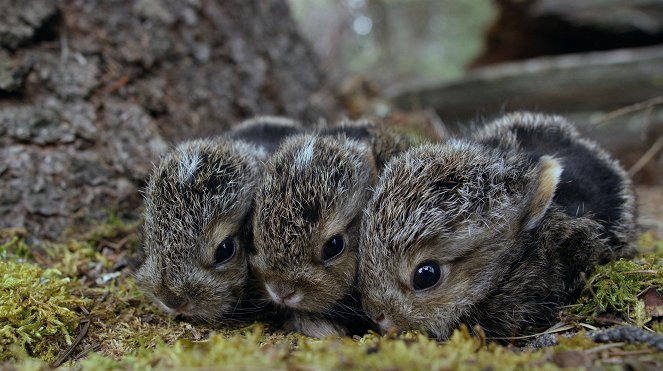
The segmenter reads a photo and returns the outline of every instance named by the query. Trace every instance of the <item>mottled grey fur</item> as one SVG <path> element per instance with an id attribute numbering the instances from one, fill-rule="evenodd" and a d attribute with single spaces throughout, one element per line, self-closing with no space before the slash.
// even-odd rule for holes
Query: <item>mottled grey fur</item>
<path id="1" fill-rule="evenodd" d="M 182 143 L 164 155 L 152 172 L 145 192 L 144 261 L 136 274 L 137 281 L 147 296 L 168 313 L 184 315 L 208 322 L 215 322 L 242 311 L 241 303 L 246 297 L 250 275 L 245 251 L 250 247 L 250 213 L 253 197 L 260 175 L 262 166 L 271 148 L 275 148 L 283 138 L 299 130 L 299 125 L 294 121 L 277 117 L 261 116 L 243 122 L 227 136 L 211 139 L 192 140 Z M 227 262 L 215 267 L 215 249 L 227 237 L 232 237 L 236 247 L 235 255 Z"/>
<path id="2" fill-rule="evenodd" d="M 241 298 L 248 275 L 248 266 L 243 248 L 238 248 L 234 257 L 221 267 L 214 268 L 214 253 L 218 244 L 228 236 L 235 236 L 236 243 L 240 244 L 241 229 L 247 217 L 259 172 L 259 161 L 266 155 L 261 149 L 240 141 L 233 141 L 226 138 L 216 138 L 190 141 L 182 143 L 164 156 L 154 170 L 149 180 L 145 194 L 145 210 L 144 240 L 145 260 L 135 275 L 143 291 L 166 311 L 176 314 L 182 314 L 206 321 L 214 321 L 231 312 Z"/>
<path id="3" fill-rule="evenodd" d="M 560 306 L 572 299 L 582 284 L 581 276 L 589 274 L 596 263 L 632 254 L 633 221 L 634 209 L 630 183 L 616 163 L 594 145 L 579 137 L 571 127 L 557 117 L 519 113 L 506 116 L 476 136 L 481 143 L 453 139 L 442 145 L 425 145 L 407 152 L 388 163 L 366 208 L 361 234 L 359 272 L 359 287 L 366 313 L 378 321 L 382 329 L 421 330 L 444 339 L 461 323 L 481 325 L 489 336 L 513 336 L 525 326 L 546 324 L 554 317 Z M 618 205 L 608 211 L 616 218 L 607 223 L 596 219 L 591 209 L 581 214 L 567 212 L 570 207 L 555 195 L 573 188 L 574 180 L 565 178 L 565 166 L 572 168 L 575 161 L 586 161 L 572 157 L 575 152 L 563 150 L 566 145 L 575 148 L 579 145 L 589 150 L 585 154 L 602 165 L 602 175 L 620 180 L 612 198 Z M 427 259 L 438 262 L 443 273 L 439 284 L 420 292 L 412 289 L 412 278 L 416 267 Z M 551 130 L 561 134 L 558 138 L 550 137 L 549 150 L 538 153 L 528 146 L 527 136 L 510 137 L 508 126 L 522 124 L 535 132 Z M 603 178 L 581 180 L 599 186 Z M 583 174 L 575 169 L 572 175 Z"/>
<path id="4" fill-rule="evenodd" d="M 319 134 L 295 136 L 286 141 L 267 163 L 264 176 L 256 194 L 253 226 L 255 251 L 250 254 L 250 262 L 260 281 L 264 284 L 266 297 L 288 307 L 291 316 L 286 323 L 290 328 L 312 336 L 320 336 L 345 333 L 348 329 L 343 319 L 354 318 L 354 322 L 363 322 L 354 289 L 355 284 L 358 236 L 362 209 L 368 199 L 378 171 L 374 154 L 378 151 L 384 160 L 404 146 L 403 142 L 395 135 L 392 149 L 387 149 L 388 136 L 385 130 L 375 124 L 366 122 L 357 123 L 347 122 L 338 127 L 324 130 Z M 345 250 L 338 258 L 325 263 L 320 256 L 323 246 L 333 235 L 343 235 Z M 277 298 L 294 291 L 293 301 L 280 303 Z"/>
<path id="5" fill-rule="evenodd" d="M 561 180 L 561 185 L 555 195 L 555 202 L 564 208 L 567 214 L 574 216 L 588 216 L 598 221 L 602 226 L 603 234 L 610 239 L 610 250 L 618 250 L 629 245 L 634 240 L 636 212 L 635 200 L 630 179 L 619 163 L 594 142 L 580 136 L 574 126 L 561 116 L 540 114 L 528 112 L 516 112 L 504 116 L 487 125 L 472 136 L 480 143 L 506 150 L 514 150 L 524 154 L 534 161 L 545 155 L 552 155 L 559 160 L 564 169 Z"/>
<path id="6" fill-rule="evenodd" d="M 385 163 L 394 156 L 403 152 L 409 148 L 411 144 L 407 138 L 392 131 L 380 124 L 367 119 L 353 121 L 353 120 L 340 121 L 337 125 L 322 130 L 320 134 L 324 136 L 335 136 L 340 135 L 357 140 L 368 145 L 371 150 L 376 165 L 378 169 L 382 169 Z"/>

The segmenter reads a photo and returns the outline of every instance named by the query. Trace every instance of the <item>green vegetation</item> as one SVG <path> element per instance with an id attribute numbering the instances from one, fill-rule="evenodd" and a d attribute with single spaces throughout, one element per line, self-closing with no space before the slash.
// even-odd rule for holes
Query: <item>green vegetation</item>
<path id="1" fill-rule="evenodd" d="M 307 35 L 322 57 L 323 63 L 328 64 L 333 74 L 343 74 L 347 76 L 362 75 L 383 86 L 413 80 L 448 80 L 462 76 L 468 64 L 481 52 L 485 32 L 496 15 L 494 4 L 488 0 L 458 1 L 423 0 L 416 1 L 388 0 L 378 2 L 356 1 L 341 2 L 326 0 L 291 0 L 290 5 L 304 35 Z M 321 22 L 321 14 L 325 15 L 325 22 Z"/>
<path id="2" fill-rule="evenodd" d="M 81 318 L 76 308 L 89 304 L 90 300 L 81 296 L 74 288 L 77 284 L 69 278 L 64 276 L 55 268 L 43 269 L 31 263 L 22 263 L 4 260 L 0 262 L 0 360 L 8 359 L 16 350 L 15 346 L 21 346 L 25 352 L 47 361 L 53 361 L 57 351 L 72 343 L 72 335 L 77 327 Z"/>
<path id="3" fill-rule="evenodd" d="M 317 369 L 326 370 L 349 369 L 452 369 L 462 368 L 481 369 L 496 364 L 504 365 L 505 370 L 527 367 L 554 368 L 552 364 L 546 362 L 544 352 L 522 352 L 496 345 L 483 346 L 479 339 L 470 336 L 467 330 L 461 329 L 454 334 L 450 341 L 441 346 L 437 342 L 417 334 L 406 334 L 397 338 L 382 337 L 375 335 L 367 335 L 360 339 L 329 339 L 317 340 L 295 335 L 282 336 L 266 334 L 260 324 L 230 337 L 215 333 L 206 342 L 179 341 L 172 347 L 162 345 L 149 352 L 140 352 L 116 362 L 111 362 L 100 356 L 94 356 L 81 363 L 83 369 L 95 369 L 101 366 L 123 368 L 135 367 L 139 369 L 192 368 L 228 365 L 240 369 Z"/>
<path id="4" fill-rule="evenodd" d="M 645 307 L 645 303 L 642 297 L 643 292 L 650 288 L 654 290 L 663 288 L 663 253 L 661 241 L 654 241 L 650 234 L 646 234 L 639 240 L 639 249 L 644 253 L 632 260 L 621 259 L 602 266 L 597 266 L 594 273 L 588 280 L 586 286 L 576 305 L 569 306 L 569 312 L 581 316 L 591 323 L 595 322 L 602 314 L 609 313 L 619 315 L 624 321 L 642 327 L 650 323 L 652 319 Z M 659 322 L 652 323 L 655 329 L 662 329 Z"/>
<path id="5" fill-rule="evenodd" d="M 531 339 L 524 339 L 511 345 L 488 343 L 481 337 L 472 337 L 464 327 L 455 332 L 449 341 L 441 343 L 416 333 L 382 336 L 369 334 L 361 338 L 313 339 L 298 335 L 275 332 L 262 324 L 237 324 L 215 329 L 174 319 L 163 314 L 141 295 L 127 268 L 118 272 L 117 267 L 134 253 L 137 247 L 136 226 L 112 221 L 69 243 L 30 246 L 23 241 L 24 233 L 2 233 L 0 249 L 0 365 L 32 370 L 46 368 L 69 349 L 63 367 L 77 369 L 148 369 L 229 367 L 243 369 L 269 368 L 274 369 L 483 369 L 498 365 L 500 369 L 556 369 L 562 366 L 582 367 L 606 365 L 617 360 L 651 363 L 661 362 L 663 357 L 641 345 L 597 344 L 580 334 L 568 338 L 560 337 L 558 346 L 534 351 L 519 347 Z M 613 320 L 633 323 L 661 332 L 663 328 L 659 320 L 648 313 L 640 294 L 649 287 L 663 287 L 663 266 L 660 242 L 645 234 L 639 244 L 644 253 L 632 261 L 622 260 L 597 268 L 577 304 L 568 307 L 562 315 L 573 332 L 583 328 L 572 324 L 603 326 L 602 318 L 609 315 Z"/>
<path id="6" fill-rule="evenodd" d="M 633 261 L 622 259 L 596 268 L 596 272 L 590 279 L 584 294 L 580 299 L 575 307 L 575 312 L 581 315 L 592 317 L 608 311 L 628 314 L 627 319 L 635 320 L 636 308 L 639 302 L 638 295 L 650 286 L 663 287 L 663 259 L 656 255 L 645 255 Z"/>

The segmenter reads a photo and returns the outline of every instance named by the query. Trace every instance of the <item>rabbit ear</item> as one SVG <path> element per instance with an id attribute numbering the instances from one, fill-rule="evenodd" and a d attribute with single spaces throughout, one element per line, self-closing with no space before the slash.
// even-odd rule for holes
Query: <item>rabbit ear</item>
<path id="1" fill-rule="evenodd" d="M 526 210 L 524 223 L 526 231 L 536 227 L 542 219 L 552 202 L 552 200 L 559 183 L 563 169 L 561 163 L 556 159 L 550 156 L 542 156 L 539 161 L 536 172 L 537 172 L 534 188 L 531 192 Z"/>

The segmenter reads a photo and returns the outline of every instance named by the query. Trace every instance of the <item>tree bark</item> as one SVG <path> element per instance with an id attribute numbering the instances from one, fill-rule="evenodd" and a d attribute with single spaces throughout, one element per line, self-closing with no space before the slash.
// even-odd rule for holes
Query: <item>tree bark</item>
<path id="1" fill-rule="evenodd" d="M 22 227 L 37 238 L 56 239 L 64 237 L 63 232 L 74 225 L 94 223 L 112 212 L 134 216 L 141 203 L 139 190 L 153 163 L 171 142 L 193 137 L 220 134 L 237 121 L 255 114 L 278 114 L 309 122 L 331 116 L 337 104 L 326 88 L 325 79 L 310 48 L 299 35 L 285 0 L 107 0 L 0 0 L 0 193 L 0 227 Z"/>

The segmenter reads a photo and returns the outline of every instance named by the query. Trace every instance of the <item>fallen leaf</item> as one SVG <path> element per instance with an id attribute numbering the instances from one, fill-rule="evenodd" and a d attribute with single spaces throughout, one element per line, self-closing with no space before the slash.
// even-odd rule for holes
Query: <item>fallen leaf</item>
<path id="1" fill-rule="evenodd" d="M 653 317 L 663 317 L 663 298 L 655 286 L 651 286 L 638 295 L 638 298 L 644 301 L 647 314 Z"/>

